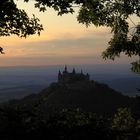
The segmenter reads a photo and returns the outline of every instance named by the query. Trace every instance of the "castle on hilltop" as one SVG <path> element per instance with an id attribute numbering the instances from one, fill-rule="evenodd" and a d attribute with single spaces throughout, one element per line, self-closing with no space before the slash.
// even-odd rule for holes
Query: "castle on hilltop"
<path id="1" fill-rule="evenodd" d="M 75 69 L 73 67 L 73 71 L 72 72 L 68 72 L 67 70 L 67 66 L 65 66 L 64 70 L 62 73 L 59 69 L 58 78 L 58 82 L 61 83 L 72 83 L 78 81 L 89 81 L 90 79 L 90 77 L 88 73 L 87 74 L 83 74 L 82 70 L 81 69 L 81 73 L 76 73 Z"/>

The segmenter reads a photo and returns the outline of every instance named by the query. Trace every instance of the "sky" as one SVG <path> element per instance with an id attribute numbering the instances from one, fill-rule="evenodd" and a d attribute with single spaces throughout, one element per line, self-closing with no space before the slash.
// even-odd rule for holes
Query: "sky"
<path id="1" fill-rule="evenodd" d="M 30 36 L 26 39 L 22 38 L 22 39 L 14 35 L 7 37 L 0 37 L 0 45 L 5 49 L 5 54 L 0 56 L 0 66 L 7 66 L 40 65 L 63 65 L 68 64 L 66 65 L 75 64 L 93 64 L 116 63 L 131 63 L 133 58 L 129 58 L 124 56 L 120 57 L 122 58 L 118 58 L 114 61 L 110 60 L 102 60 L 101 53 L 107 48 L 107 44 L 111 37 L 110 28 L 103 27 L 97 28 L 93 25 L 87 28 L 85 25 L 79 24 L 76 18 L 78 12 L 77 11 L 73 14 L 69 14 L 61 16 L 57 16 L 57 13 L 51 9 L 49 9 L 44 13 L 39 12 L 39 10 L 34 8 L 34 3 L 32 2 L 26 4 L 21 1 L 16 1 L 19 8 L 24 9 L 30 16 L 34 14 L 40 19 L 40 23 L 42 23 L 45 31 L 42 31 L 40 36 L 36 35 Z M 139 19 L 135 17 L 131 17 L 134 22 L 137 23 Z"/>

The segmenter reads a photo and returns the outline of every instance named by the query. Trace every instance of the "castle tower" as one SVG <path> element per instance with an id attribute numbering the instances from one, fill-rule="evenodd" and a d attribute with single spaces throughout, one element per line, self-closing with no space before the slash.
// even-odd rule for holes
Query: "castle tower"
<path id="1" fill-rule="evenodd" d="M 67 73 L 67 66 L 65 64 L 64 72 L 62 73 Z"/>
<path id="2" fill-rule="evenodd" d="M 74 67 L 72 73 L 75 74 L 76 72 Z"/>
<path id="3" fill-rule="evenodd" d="M 62 78 L 62 75 L 60 70 L 59 69 L 58 78 L 59 83 L 60 82 Z"/>
<path id="4" fill-rule="evenodd" d="M 89 74 L 87 72 L 86 77 L 88 81 L 89 79 Z"/>
<path id="5" fill-rule="evenodd" d="M 81 69 L 81 73 L 76 73 L 75 69 L 74 67 L 72 72 L 68 72 L 67 70 L 67 66 L 65 64 L 64 70 L 62 73 L 59 69 L 58 76 L 58 82 L 63 83 L 71 83 L 79 81 L 89 81 L 90 78 L 88 77 L 90 77 L 88 73 L 86 74 L 85 75 Z"/>

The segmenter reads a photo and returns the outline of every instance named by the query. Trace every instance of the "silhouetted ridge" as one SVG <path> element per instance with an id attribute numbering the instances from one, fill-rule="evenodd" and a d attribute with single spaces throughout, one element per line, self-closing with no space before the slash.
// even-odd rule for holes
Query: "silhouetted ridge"
<path id="1" fill-rule="evenodd" d="M 75 69 L 72 70 L 72 72 L 68 72 L 67 67 L 66 65 L 63 72 L 59 71 L 58 74 L 58 80 L 56 83 L 52 83 L 49 87 L 45 89 L 40 93 L 42 102 L 41 103 L 40 107 L 43 113 L 42 113 L 43 115 L 45 110 L 46 114 L 46 115 L 51 114 L 58 111 L 58 112 L 62 110 L 63 109 L 72 109 L 79 108 L 87 112 L 93 112 L 101 115 L 106 114 L 111 114 L 115 112 L 119 107 L 131 107 L 133 102 L 133 99 L 132 99 L 127 96 L 125 96 L 109 87 L 107 86 L 109 85 L 99 83 L 93 80 L 90 80 L 90 78 L 89 74 L 83 74 L 82 70 L 81 73 L 77 73 Z"/>
<path id="2" fill-rule="evenodd" d="M 59 71 L 58 76 L 58 80 L 56 83 L 52 83 L 49 87 L 43 90 L 43 91 L 36 95 L 27 97 L 19 101 L 18 104 L 25 105 L 28 107 L 31 106 L 37 105 L 41 115 L 45 116 L 45 117 L 49 115 L 60 111 L 64 109 L 74 109 L 79 108 L 84 111 L 87 112 L 92 112 L 101 115 L 106 115 L 113 114 L 118 108 L 123 107 L 129 107 L 131 108 L 134 102 L 133 98 L 129 98 L 128 96 L 125 96 L 109 87 L 108 85 L 99 83 L 93 80 L 89 80 L 89 74 L 77 73 L 75 69 L 72 70 L 72 72 L 68 72 L 66 65 L 64 71 Z"/>

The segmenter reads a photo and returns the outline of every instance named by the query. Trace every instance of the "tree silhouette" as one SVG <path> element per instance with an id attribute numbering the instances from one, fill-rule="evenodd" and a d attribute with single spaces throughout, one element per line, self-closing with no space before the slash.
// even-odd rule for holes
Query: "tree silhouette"
<path id="1" fill-rule="evenodd" d="M 0 53 L 3 54 L 4 54 L 3 49 L 4 48 L 0 47 Z"/>
<path id="2" fill-rule="evenodd" d="M 131 70 L 135 73 L 136 73 L 140 74 L 140 61 L 136 61 L 131 63 L 132 65 Z"/>
<path id="3" fill-rule="evenodd" d="M 38 23 L 39 21 L 39 19 L 35 17 L 35 15 L 31 18 L 28 17 L 27 13 L 23 10 L 17 8 L 17 6 L 13 0 L 1 0 L 0 9 L 0 36 L 9 36 L 13 34 L 18 35 L 20 37 L 26 37 L 33 34 L 40 34 L 40 31 L 44 29 L 43 28 L 42 25 Z"/>

